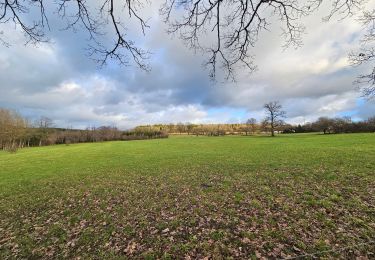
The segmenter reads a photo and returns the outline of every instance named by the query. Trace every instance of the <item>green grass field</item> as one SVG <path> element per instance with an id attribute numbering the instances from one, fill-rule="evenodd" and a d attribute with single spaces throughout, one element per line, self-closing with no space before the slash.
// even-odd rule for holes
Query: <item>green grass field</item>
<path id="1" fill-rule="evenodd" d="M 357 256 L 375 257 L 375 210 L 375 134 L 357 134 L 329 135 L 307 134 L 303 135 L 285 135 L 274 138 L 264 137 L 174 137 L 159 140 L 66 145 L 23 149 L 14 154 L 0 152 L 0 259 L 15 258 L 72 258 L 76 257 L 101 259 L 118 258 L 183 258 L 189 256 L 193 259 L 206 257 L 219 258 L 283 258 L 326 251 L 316 256 L 351 258 Z"/>

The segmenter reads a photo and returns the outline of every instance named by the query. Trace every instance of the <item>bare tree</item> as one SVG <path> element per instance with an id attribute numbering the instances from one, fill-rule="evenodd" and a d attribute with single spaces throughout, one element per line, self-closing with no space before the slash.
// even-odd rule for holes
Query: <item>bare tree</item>
<path id="1" fill-rule="evenodd" d="M 9 151 L 14 152 L 19 148 L 23 147 L 25 143 L 25 131 L 28 126 L 27 124 L 27 120 L 21 116 L 21 115 L 14 111 L 9 110 L 0 108 L 0 149 L 4 149 Z"/>
<path id="2" fill-rule="evenodd" d="M 282 110 L 282 106 L 278 101 L 274 101 L 265 104 L 264 107 L 268 115 L 267 116 L 265 119 L 265 122 L 268 122 L 271 132 L 271 136 L 275 137 L 274 136 L 275 128 L 282 125 L 283 123 L 282 117 L 283 118 L 285 118 L 286 114 L 286 112 Z"/>
<path id="3" fill-rule="evenodd" d="M 249 119 L 248 119 L 246 123 L 253 135 L 255 133 L 257 126 L 257 120 L 255 118 L 251 118 Z"/>
<path id="4" fill-rule="evenodd" d="M 186 123 L 186 130 L 188 135 L 190 135 L 190 134 L 194 128 L 196 126 L 194 124 L 190 123 Z"/>
<path id="5" fill-rule="evenodd" d="M 53 120 L 48 117 L 43 116 L 41 117 L 40 117 L 38 121 L 36 123 L 39 128 L 45 128 L 43 129 L 52 128 L 54 125 Z"/>
<path id="6" fill-rule="evenodd" d="M 247 136 L 250 131 L 253 135 L 254 134 L 257 127 L 257 122 L 255 118 L 251 118 L 249 119 L 248 119 L 243 127 L 240 128 L 244 131 Z"/>
<path id="7" fill-rule="evenodd" d="M 55 126 L 54 125 L 53 120 L 47 117 L 43 116 L 36 121 L 36 126 L 40 129 L 40 133 L 39 146 L 43 146 L 43 142 L 46 142 L 47 139 L 51 128 Z"/>
<path id="8" fill-rule="evenodd" d="M 185 133 L 186 127 L 183 123 L 179 122 L 176 126 L 176 130 L 177 130 L 179 134 L 182 134 L 184 131 Z"/>

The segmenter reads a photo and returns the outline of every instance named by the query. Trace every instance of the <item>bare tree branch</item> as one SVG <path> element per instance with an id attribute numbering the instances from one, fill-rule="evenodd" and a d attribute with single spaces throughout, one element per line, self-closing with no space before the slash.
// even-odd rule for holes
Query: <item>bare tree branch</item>
<path id="1" fill-rule="evenodd" d="M 148 59 L 149 53 L 139 48 L 135 45 L 134 41 L 126 39 L 126 35 L 124 31 L 126 30 L 125 26 L 121 22 L 115 15 L 114 0 L 105 0 L 103 4 L 100 9 L 100 12 L 103 14 L 108 13 L 111 25 L 115 31 L 116 39 L 113 48 L 106 48 L 99 44 L 95 47 L 90 45 L 91 55 L 97 54 L 100 57 L 96 60 L 101 65 L 105 65 L 108 59 L 116 60 L 122 65 L 128 65 L 128 57 L 121 51 L 125 49 L 139 68 L 147 71 L 150 69 L 147 63 L 143 62 Z M 149 26 L 146 23 L 137 13 L 135 8 L 132 4 L 131 0 L 126 0 L 125 6 L 128 10 L 130 18 L 133 15 L 139 22 L 143 33 L 145 33 L 145 28 Z"/>
<path id="2" fill-rule="evenodd" d="M 23 5 L 19 0 L 2 0 L 0 3 L 0 23 L 4 23 L 3 24 L 11 22 L 16 26 L 19 26 L 23 32 L 26 38 L 26 44 L 31 43 L 35 44 L 42 42 L 46 42 L 47 40 L 43 31 L 44 26 L 47 25 L 48 27 L 48 20 L 46 16 L 45 11 L 42 0 L 34 0 L 31 4 L 35 6 L 37 5 L 40 12 L 40 20 L 34 22 L 30 25 L 26 24 L 22 16 L 29 12 L 31 6 Z M 3 38 L 1 41 L 8 44 Z M 25 4 L 30 4 L 29 2 Z"/>
<path id="3" fill-rule="evenodd" d="M 63 30 L 71 30 L 76 31 L 82 28 L 89 34 L 89 55 L 101 65 L 106 64 L 109 59 L 116 61 L 123 65 L 129 64 L 129 59 L 132 59 L 138 67 L 145 70 L 150 70 L 147 62 L 148 56 L 148 52 L 136 46 L 135 42 L 127 37 L 126 33 L 127 29 L 123 22 L 124 12 L 117 14 L 115 9 L 122 9 L 115 6 L 114 0 L 102 0 L 100 8 L 96 8 L 92 3 L 88 4 L 86 0 L 55 0 L 56 13 L 67 23 Z M 0 23 L 7 23 L 12 22 L 24 32 L 27 37 L 27 43 L 38 43 L 48 41 L 44 31 L 50 29 L 50 27 L 45 9 L 45 0 L 0 0 Z M 124 9 L 130 19 L 135 19 L 139 22 L 141 30 L 145 35 L 145 30 L 148 26 L 146 22 L 139 14 L 138 8 L 143 6 L 142 2 L 138 0 L 122 0 Z M 103 41 L 109 30 L 115 35 L 113 45 L 111 46 Z M 27 14 L 31 12 L 40 14 L 35 18 L 30 26 L 28 23 Z M 0 43 L 8 44 L 3 38 L 0 38 Z"/>
<path id="4" fill-rule="evenodd" d="M 304 27 L 301 23 L 300 18 L 311 14 L 319 8 L 324 1 L 332 4 L 331 10 L 326 20 L 336 17 L 343 19 L 356 13 L 362 8 L 368 0 L 166 0 L 160 9 L 165 21 L 169 26 L 169 32 L 178 34 L 187 45 L 196 51 L 200 51 L 209 55 L 204 65 L 208 67 L 211 78 L 215 79 L 219 68 L 225 72 L 224 77 L 235 81 L 237 71 L 240 67 L 244 67 L 251 72 L 255 71 L 254 57 L 251 50 L 256 44 L 261 32 L 269 29 L 271 23 L 277 23 L 281 25 L 285 39 L 284 47 L 295 46 L 301 46 Z M 139 11 L 147 0 L 122 0 L 118 2 L 111 0 L 101 0 L 97 3 L 89 3 L 85 0 L 55 0 L 56 12 L 66 23 L 65 29 L 77 30 L 81 28 L 89 34 L 89 55 L 101 65 L 105 64 L 110 60 L 116 61 L 120 64 L 127 65 L 132 61 L 139 67 L 145 70 L 150 70 L 147 62 L 149 52 L 141 48 L 128 36 L 126 22 L 132 19 L 137 21 L 143 34 L 148 26 Z M 50 29 L 44 0 L 0 0 L 0 23 L 6 24 L 12 23 L 23 31 L 26 37 L 26 43 L 38 43 L 48 41 L 45 31 Z M 368 28 L 368 32 L 363 39 L 364 49 L 361 53 L 351 56 L 352 64 L 357 65 L 372 62 L 373 45 L 375 36 L 374 11 L 366 11 L 360 21 Z M 371 74 L 360 75 L 361 82 L 371 79 Z M 0 44 L 8 45 L 4 35 L 0 32 Z M 30 22 L 28 13 L 39 14 Z M 108 35 L 112 41 L 107 43 Z M 373 87 L 373 80 L 369 82 Z"/>
<path id="5" fill-rule="evenodd" d="M 330 19 L 335 16 L 340 18 L 341 20 L 353 15 L 359 10 L 360 10 L 367 0 L 333 0 L 332 3 L 332 8 L 330 13 L 327 17 L 323 18 L 326 20 L 330 20 Z M 324 0 L 320 0 L 321 2 Z"/>
<path id="6" fill-rule="evenodd" d="M 170 27 L 169 33 L 178 33 L 181 39 L 190 47 L 195 50 L 199 50 L 208 53 L 210 55 L 205 65 L 210 68 L 210 76 L 215 78 L 218 65 L 226 71 L 226 79 L 235 79 L 234 70 L 237 65 L 243 65 L 253 72 L 256 67 L 253 62 L 253 57 L 250 50 L 256 43 L 261 32 L 269 28 L 271 17 L 276 18 L 281 23 L 285 40 L 284 47 L 295 46 L 297 47 L 301 45 L 301 37 L 304 31 L 304 27 L 299 21 L 301 17 L 309 15 L 320 6 L 323 0 L 302 1 L 292 0 L 166 0 L 161 9 L 161 13 Z M 338 12 L 341 14 L 345 12 L 351 12 L 353 4 L 355 6 L 358 0 L 346 1 L 347 5 L 340 0 L 335 0 L 333 4 L 334 10 L 330 16 Z M 203 44 L 206 35 L 210 32 L 216 31 L 215 42 L 210 45 Z"/>
<path id="7" fill-rule="evenodd" d="M 359 75 L 356 81 L 354 82 L 365 97 L 371 98 L 375 98 L 375 9 L 371 11 L 364 11 L 363 14 L 359 20 L 367 30 L 365 34 L 362 39 L 361 45 L 362 45 L 359 51 L 354 51 L 349 54 L 349 59 L 350 63 L 354 66 L 368 66 L 372 67 L 368 73 L 363 74 Z"/>
<path id="8" fill-rule="evenodd" d="M 357 12 L 367 0 L 312 0 L 308 1 L 292 0 L 166 0 L 160 10 L 169 26 L 169 33 L 177 33 L 184 42 L 192 49 L 210 54 L 206 64 L 210 69 L 210 76 L 215 78 L 217 71 L 217 66 L 223 67 L 226 74 L 225 78 L 234 80 L 234 73 L 236 65 L 244 65 L 252 72 L 256 68 L 250 51 L 255 45 L 261 32 L 269 29 L 271 21 L 278 20 L 282 27 L 285 40 L 284 47 L 294 46 L 299 47 L 302 43 L 302 35 L 305 28 L 300 22 L 300 18 L 311 14 L 319 8 L 324 1 L 333 3 L 331 13 L 324 19 L 328 20 L 335 16 L 343 19 Z M 215 41 L 207 44 L 207 35 L 216 30 Z"/>

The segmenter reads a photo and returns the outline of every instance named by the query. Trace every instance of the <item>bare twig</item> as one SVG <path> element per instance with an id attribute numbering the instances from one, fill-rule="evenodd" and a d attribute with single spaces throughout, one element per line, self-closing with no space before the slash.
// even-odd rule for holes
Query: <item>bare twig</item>
<path id="1" fill-rule="evenodd" d="M 161 12 L 169 26 L 169 33 L 178 33 L 181 39 L 190 47 L 195 50 L 202 51 L 209 54 L 208 61 L 204 64 L 210 68 L 210 77 L 215 78 L 218 65 L 225 69 L 226 74 L 225 78 L 234 80 L 235 67 L 242 64 L 252 72 L 256 68 L 251 53 L 251 49 L 256 43 L 261 32 L 269 28 L 271 16 L 275 17 L 281 24 L 285 41 L 284 47 L 294 46 L 299 47 L 302 43 L 302 35 L 305 27 L 299 22 L 301 17 L 309 15 L 316 10 L 322 4 L 323 0 L 300 1 L 294 0 L 166 0 L 161 8 Z M 363 1 L 357 0 L 331 0 L 333 7 L 329 18 L 335 15 L 348 16 L 358 9 Z M 207 44 L 206 35 L 210 35 L 210 31 L 216 31 L 215 41 Z"/>
<path id="2" fill-rule="evenodd" d="M 67 23 L 63 30 L 71 30 L 75 31 L 82 27 L 89 35 L 89 55 L 101 65 L 107 64 L 108 59 L 114 60 L 123 65 L 129 64 L 129 57 L 133 60 L 138 67 L 145 70 L 149 69 L 147 62 L 148 52 L 136 46 L 134 41 L 127 38 L 126 32 L 127 29 L 120 18 L 125 16 L 117 16 L 113 0 L 102 0 L 101 8 L 90 5 L 84 0 L 56 0 L 56 13 Z M 44 31 L 50 29 L 44 0 L 33 0 L 29 2 L 20 0 L 0 0 L 0 23 L 7 23 L 11 22 L 20 27 L 27 37 L 26 43 L 30 42 L 35 44 L 48 41 Z M 143 35 L 148 26 L 145 21 L 138 12 L 138 8 L 143 6 L 140 0 L 123 0 L 123 6 L 130 19 L 135 19 L 139 22 Z M 112 47 L 107 43 L 103 42 L 105 31 L 112 27 L 115 40 Z M 25 16 L 32 11 L 41 14 L 29 25 Z M 2 38 L 0 38 L 0 43 L 9 44 Z"/>

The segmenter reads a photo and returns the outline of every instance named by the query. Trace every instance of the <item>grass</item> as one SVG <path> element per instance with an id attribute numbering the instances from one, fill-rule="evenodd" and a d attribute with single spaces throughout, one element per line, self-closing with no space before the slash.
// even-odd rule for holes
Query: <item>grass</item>
<path id="1" fill-rule="evenodd" d="M 332 258 L 353 258 L 357 256 L 374 257 L 375 244 L 362 244 L 375 240 L 375 134 L 318 135 L 314 134 L 285 135 L 274 138 L 262 137 L 199 137 L 185 136 L 159 140 L 66 145 L 24 149 L 14 154 L 0 152 L 0 258 L 80 258 L 115 259 L 119 258 L 170 259 L 187 257 L 196 258 L 279 258 L 328 251 L 317 256 Z"/>

